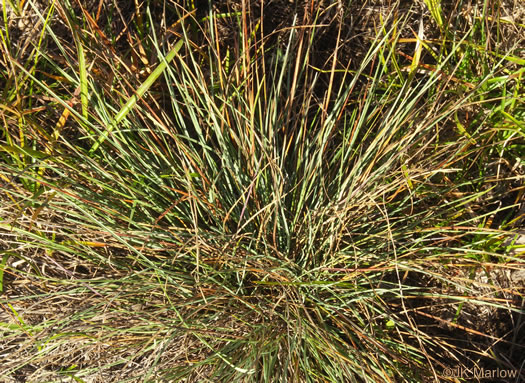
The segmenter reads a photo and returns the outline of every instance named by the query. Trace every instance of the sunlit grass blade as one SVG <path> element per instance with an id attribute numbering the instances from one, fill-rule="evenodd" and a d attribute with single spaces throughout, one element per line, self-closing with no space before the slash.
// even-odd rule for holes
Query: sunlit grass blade
<path id="1" fill-rule="evenodd" d="M 101 136 L 92 146 L 89 152 L 91 154 L 95 152 L 108 136 L 127 115 L 134 108 L 136 104 L 165 70 L 169 63 L 176 57 L 184 42 L 183 40 L 179 40 L 164 58 L 160 62 L 148 77 L 128 100 L 107 126 Z"/>

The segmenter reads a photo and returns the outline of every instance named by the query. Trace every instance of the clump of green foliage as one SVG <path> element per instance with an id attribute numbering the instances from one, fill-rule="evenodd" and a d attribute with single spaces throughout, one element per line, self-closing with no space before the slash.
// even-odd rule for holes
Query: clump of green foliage
<path id="1" fill-rule="evenodd" d="M 365 7 L 349 2 L 285 2 L 264 12 L 261 2 L 189 2 L 147 1 L 133 7 L 103 1 L 84 4 L 63 0 L 44 5 L 37 2 L 4 2 L 2 38 L 0 179 L 2 192 L 0 288 L 2 347 L 1 375 L 33 381 L 54 381 L 68 377 L 76 381 L 411 382 L 441 379 L 445 368 L 463 365 L 519 369 L 519 354 L 523 356 L 522 288 L 514 275 L 524 270 L 517 232 L 523 221 L 524 166 L 523 43 L 518 37 L 524 26 L 501 15 L 508 8 L 488 2 L 473 8 L 425 0 L 425 7 Z M 506 324 L 497 329 L 471 315 L 480 311 Z M 36 33 L 29 35 L 12 21 L 32 17 Z"/>

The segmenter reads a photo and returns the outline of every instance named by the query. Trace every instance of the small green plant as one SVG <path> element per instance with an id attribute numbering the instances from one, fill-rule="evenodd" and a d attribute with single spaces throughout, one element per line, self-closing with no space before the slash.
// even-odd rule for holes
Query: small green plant
<path id="1" fill-rule="evenodd" d="M 446 25 L 451 18 L 440 2 L 425 2 L 438 29 L 434 37 L 424 35 L 430 19 L 421 13 L 415 26 L 412 16 L 394 5 L 373 36 L 367 35 L 358 52 L 354 26 L 345 24 L 345 15 L 358 9 L 347 3 L 287 9 L 294 16 L 278 25 L 268 21 L 267 12 L 245 2 L 219 3 L 207 8 L 197 1 L 179 4 L 147 1 L 129 11 L 101 2 L 100 10 L 58 0 L 41 15 L 40 43 L 31 45 L 29 59 L 19 61 L 3 36 L 1 74 L 3 122 L 0 171 L 2 193 L 0 283 L 1 305 L 10 309 L 0 320 L 3 346 L 11 353 L 0 369 L 2 376 L 23 376 L 27 381 L 108 379 L 112 381 L 315 382 L 439 381 L 452 360 L 471 369 L 474 363 L 499 363 L 509 368 L 516 362 L 493 343 L 498 338 L 520 351 L 518 327 L 499 334 L 469 318 L 481 307 L 508 319 L 523 312 L 509 294 L 518 288 L 499 288 L 488 270 L 486 283 L 480 280 L 478 268 L 512 271 L 523 267 L 523 257 L 504 250 L 517 224 L 518 197 L 523 194 L 517 161 L 523 149 L 521 66 L 518 53 L 487 48 L 488 32 L 478 33 L 490 16 L 486 6 L 480 20 L 462 30 Z M 480 359 L 476 344 L 491 350 L 493 357 Z M 125 32 L 112 29 L 128 16 Z M 513 201 L 496 202 L 509 191 Z"/>

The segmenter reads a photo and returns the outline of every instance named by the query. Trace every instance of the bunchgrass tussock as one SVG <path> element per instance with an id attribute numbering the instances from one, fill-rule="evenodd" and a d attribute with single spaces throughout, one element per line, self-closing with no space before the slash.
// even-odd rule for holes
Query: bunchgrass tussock
<path id="1" fill-rule="evenodd" d="M 0 374 L 10 381 L 146 382 L 438 382 L 463 369 L 504 372 L 515 381 L 523 377 L 523 302 L 524 142 L 522 6 L 505 2 L 468 7 L 460 2 L 423 1 L 419 5 L 313 1 L 161 1 L 127 2 L 58 0 L 50 3 L 30 0 L 2 2 L 1 52 L 0 235 Z"/>

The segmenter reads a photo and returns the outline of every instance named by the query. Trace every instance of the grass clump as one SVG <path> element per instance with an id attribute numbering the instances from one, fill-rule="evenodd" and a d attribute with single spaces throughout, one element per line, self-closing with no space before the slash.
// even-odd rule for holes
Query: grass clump
<path id="1" fill-rule="evenodd" d="M 314 2 L 172 2 L 151 0 L 133 6 L 107 2 L 3 3 L 2 54 L 2 134 L 0 176 L 2 184 L 2 258 L 1 262 L 3 375 L 14 381 L 181 381 L 312 382 L 441 381 L 455 368 L 504 369 L 521 376 L 523 348 L 523 259 L 521 226 L 523 222 L 523 42 L 518 39 L 524 22 L 504 16 L 510 5 L 472 7 L 429 1 L 420 6 Z M 39 39 L 31 37 L 15 20 L 34 20 Z"/>

